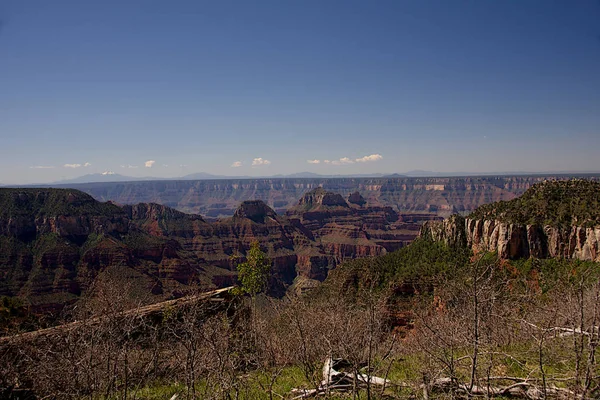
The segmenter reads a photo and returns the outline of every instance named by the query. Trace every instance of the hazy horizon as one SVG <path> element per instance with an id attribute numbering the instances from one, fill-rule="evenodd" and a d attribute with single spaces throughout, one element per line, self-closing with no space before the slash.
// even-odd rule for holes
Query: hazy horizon
<path id="1" fill-rule="evenodd" d="M 303 172 L 331 175 L 406 172 L 412 170 L 483 173 L 498 172 L 600 171 L 597 153 L 600 141 L 600 3 L 593 0 L 540 2 L 531 0 L 498 2 L 436 1 L 298 1 L 220 2 L 172 1 L 7 1 L 0 6 L 0 184 L 47 183 L 110 170 L 124 176 L 170 178 L 201 172 L 232 176 L 265 176 Z"/>
<path id="2" fill-rule="evenodd" d="M 479 172 L 459 171 L 447 172 L 412 170 L 413 171 L 381 173 L 380 172 L 370 173 L 342 174 L 320 174 L 304 171 L 288 174 L 256 175 L 215 175 L 202 172 L 181 176 L 159 177 L 149 175 L 138 177 L 120 174 L 93 173 L 75 177 L 70 179 L 27 183 L 17 182 L 4 184 L 0 183 L 0 187 L 52 186 L 77 185 L 89 183 L 114 183 L 121 182 L 169 180 L 212 180 L 261 179 L 301 179 L 322 178 L 326 179 L 333 178 L 384 178 L 396 175 L 403 178 L 451 178 L 470 177 L 503 176 L 507 177 L 516 176 L 570 176 L 574 177 L 586 175 L 600 175 L 600 171 L 596 170 L 580 171 L 485 171 Z M 194 175 L 204 175 L 196 177 Z"/>

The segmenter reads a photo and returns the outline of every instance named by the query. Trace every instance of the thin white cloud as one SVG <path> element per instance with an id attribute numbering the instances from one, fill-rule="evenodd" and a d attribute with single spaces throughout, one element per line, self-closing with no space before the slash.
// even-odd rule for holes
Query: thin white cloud
<path id="1" fill-rule="evenodd" d="M 254 158 L 252 164 L 252 166 L 260 166 L 272 164 L 271 163 L 270 161 L 259 157 L 260 158 Z"/>
<path id="2" fill-rule="evenodd" d="M 331 164 L 334 165 L 342 165 L 353 164 L 354 162 L 354 161 L 347 157 L 343 157 L 338 160 L 331 161 Z"/>
<path id="3" fill-rule="evenodd" d="M 320 160 L 316 159 L 312 160 L 307 160 L 307 163 L 312 164 L 319 164 L 320 162 Z M 327 159 L 326 161 L 328 161 Z"/>
<path id="4" fill-rule="evenodd" d="M 348 157 L 343 157 L 339 159 L 335 160 L 323 160 L 323 164 L 329 164 L 338 166 L 341 165 L 346 165 L 355 163 L 361 163 L 378 161 L 384 158 L 379 154 L 373 154 L 359 158 L 353 160 Z M 308 163 L 314 164 L 318 164 L 320 160 L 307 160 Z"/>
<path id="5" fill-rule="evenodd" d="M 64 164 L 63 167 L 68 168 L 79 168 L 83 165 L 77 163 L 75 164 Z"/>
<path id="6" fill-rule="evenodd" d="M 132 169 L 138 168 L 138 166 L 134 165 L 130 165 L 130 164 L 128 165 L 120 165 L 121 168 L 125 168 Z"/>
<path id="7" fill-rule="evenodd" d="M 28 168 L 35 169 L 52 169 L 56 167 L 52 166 L 31 166 Z"/>
<path id="8" fill-rule="evenodd" d="M 358 158 L 354 161 L 359 162 L 372 162 L 381 160 L 383 157 L 379 154 L 374 154 L 366 156 L 365 156 L 361 158 Z"/>
<path id="9" fill-rule="evenodd" d="M 152 168 L 153 166 L 153 165 L 157 162 L 153 160 L 149 160 L 145 162 L 144 165 L 147 168 Z"/>
<path id="10" fill-rule="evenodd" d="M 237 168 L 242 166 L 242 162 L 240 161 L 236 161 L 231 164 L 231 167 Z"/>
<path id="11" fill-rule="evenodd" d="M 169 167 L 169 165 L 165 164 L 163 164 L 163 167 Z"/>
<path id="12" fill-rule="evenodd" d="M 82 166 L 84 167 L 88 167 L 92 165 L 91 163 L 87 162 Z"/>

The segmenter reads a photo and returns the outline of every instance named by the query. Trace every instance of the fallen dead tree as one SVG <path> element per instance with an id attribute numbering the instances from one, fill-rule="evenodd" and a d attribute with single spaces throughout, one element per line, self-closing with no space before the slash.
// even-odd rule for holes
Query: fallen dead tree
<path id="1" fill-rule="evenodd" d="M 557 327 L 543 328 L 531 323 L 527 321 L 522 321 L 527 325 L 536 329 L 544 333 L 548 333 L 553 334 L 557 337 L 567 337 L 575 335 L 580 335 L 590 337 L 598 337 L 600 331 L 600 327 L 596 326 L 592 326 L 589 330 L 584 330 L 579 327 L 577 328 Z"/>
<path id="2" fill-rule="evenodd" d="M 314 389 L 293 389 L 292 393 L 299 395 L 293 399 L 301 399 L 314 397 L 334 391 L 341 392 L 347 392 L 359 388 L 364 388 L 370 385 L 375 386 L 384 387 L 391 384 L 389 380 L 382 378 L 361 373 L 354 373 L 339 371 L 338 369 L 347 367 L 351 365 L 349 362 L 343 359 L 335 359 L 328 357 L 325 361 L 323 368 L 323 379 L 318 387 Z"/>
<path id="3" fill-rule="evenodd" d="M 230 338 L 238 323 L 245 327 L 245 310 L 238 296 L 231 294 L 230 287 L 133 309 L 116 312 L 112 312 L 47 329 L 31 332 L 0 339 L 0 399 L 6 397 L 1 394 L 28 391 L 41 398 L 65 398 L 111 397 L 128 398 L 141 388 L 167 378 L 186 382 L 191 388 L 197 381 L 201 370 L 199 365 L 214 365 L 214 360 L 224 355 L 231 344 Z M 118 299 L 110 297 L 109 301 L 117 303 Z M 225 339 L 221 340 L 221 331 Z"/>
<path id="4" fill-rule="evenodd" d="M 45 336 L 62 335 L 72 330 L 85 326 L 89 327 L 100 324 L 105 321 L 108 317 L 124 319 L 149 317 L 160 314 L 167 310 L 179 308 L 189 305 L 200 303 L 222 303 L 226 305 L 232 299 L 230 290 L 234 287 L 228 287 L 198 294 L 161 302 L 116 313 L 113 315 L 104 315 L 90 318 L 85 320 L 77 321 L 52 327 L 5 337 L 0 337 L 0 345 L 12 344 L 17 342 L 34 340 Z"/>
<path id="5" fill-rule="evenodd" d="M 501 396 L 505 397 L 522 398 L 534 400 L 550 398 L 561 399 L 571 399 L 576 398 L 576 394 L 570 390 L 550 385 L 540 387 L 539 382 L 523 379 L 506 386 L 493 386 L 487 385 L 483 386 L 462 384 L 455 381 L 450 378 L 439 378 L 428 384 L 421 386 L 426 398 L 429 392 L 454 392 L 455 395 L 461 395 L 468 399 L 474 396 L 496 397 Z M 519 379 L 512 377 L 495 377 L 495 380 L 514 380 Z"/>
<path id="6" fill-rule="evenodd" d="M 423 397 L 427 399 L 431 393 L 452 392 L 455 396 L 469 398 L 475 396 L 520 398 L 534 400 L 540 400 L 548 398 L 561 399 L 571 399 L 576 398 L 576 393 L 570 390 L 552 385 L 542 386 L 538 380 L 513 377 L 505 377 L 501 376 L 489 378 L 487 385 L 475 385 L 471 386 L 446 377 L 436 379 L 428 383 L 416 387 L 403 382 L 395 382 L 382 378 L 362 373 L 345 372 L 340 369 L 352 366 L 349 362 L 343 359 L 335 359 L 328 357 L 324 363 L 322 372 L 323 378 L 318 387 L 313 389 L 292 389 L 292 394 L 297 395 L 292 399 L 305 399 L 324 395 L 334 392 L 342 393 L 365 388 L 369 385 L 385 390 L 386 387 L 406 387 L 423 393 Z M 492 386 L 488 383 L 493 380 L 498 381 L 513 381 L 505 386 Z"/>

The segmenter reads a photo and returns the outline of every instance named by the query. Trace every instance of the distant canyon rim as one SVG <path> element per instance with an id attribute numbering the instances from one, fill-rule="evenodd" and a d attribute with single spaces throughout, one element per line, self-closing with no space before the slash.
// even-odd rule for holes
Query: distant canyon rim
<path id="1" fill-rule="evenodd" d="M 188 181 L 174 180 L 72 184 L 53 186 L 74 188 L 89 194 L 99 201 L 113 201 L 120 204 L 156 203 L 168 206 L 187 213 L 199 214 L 208 218 L 230 217 L 244 200 L 262 200 L 280 214 L 293 207 L 306 192 L 319 187 L 346 197 L 357 190 L 371 206 L 388 206 L 401 213 L 434 213 L 445 218 L 453 213 L 467 214 L 484 204 L 502 200 L 510 200 L 522 194 L 534 184 L 547 180 L 560 180 L 578 177 L 600 181 L 600 174 L 554 174 L 550 175 L 537 175 L 445 177 L 342 178 L 277 178 L 192 180 Z"/>

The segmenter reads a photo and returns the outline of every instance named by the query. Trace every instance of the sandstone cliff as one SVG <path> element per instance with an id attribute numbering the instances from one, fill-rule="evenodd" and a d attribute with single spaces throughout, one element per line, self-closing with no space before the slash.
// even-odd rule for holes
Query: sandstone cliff
<path id="1" fill-rule="evenodd" d="M 421 231 L 421 236 L 428 236 L 435 240 L 444 242 L 451 245 L 467 245 L 477 252 L 487 251 L 496 252 L 501 258 L 513 259 L 533 257 L 540 258 L 561 257 L 600 262 L 600 227 L 589 227 L 573 226 L 564 228 L 551 226 L 514 224 L 493 220 L 477 220 L 456 216 L 443 221 L 426 222 Z"/>
<path id="2" fill-rule="evenodd" d="M 421 229 L 421 235 L 452 245 L 468 246 L 477 252 L 486 251 L 497 252 L 500 257 L 511 259 L 534 257 L 539 258 L 560 257 L 594 261 L 600 261 L 600 226 L 598 222 L 598 203 L 600 199 L 600 185 L 594 182 L 575 180 L 564 182 L 550 181 L 542 183 L 528 190 L 522 197 L 509 202 L 494 203 L 480 208 L 466 218 L 456 215 L 443 221 L 426 222 Z"/>

